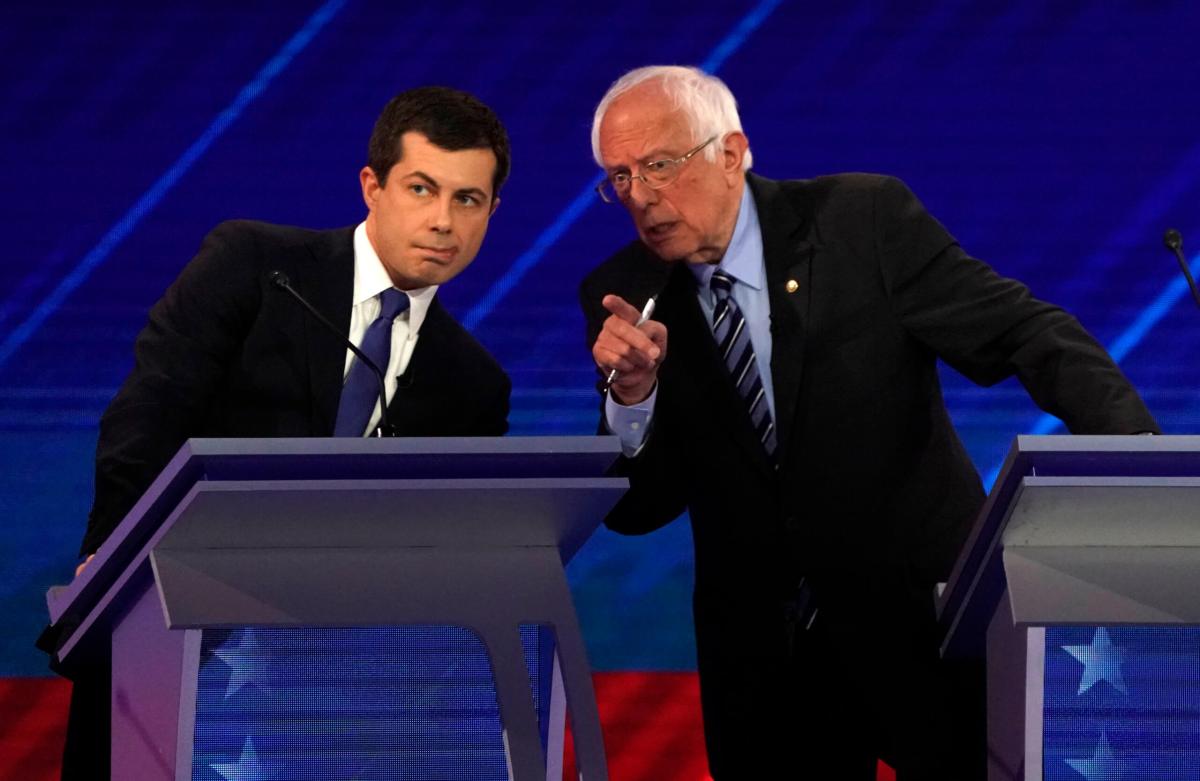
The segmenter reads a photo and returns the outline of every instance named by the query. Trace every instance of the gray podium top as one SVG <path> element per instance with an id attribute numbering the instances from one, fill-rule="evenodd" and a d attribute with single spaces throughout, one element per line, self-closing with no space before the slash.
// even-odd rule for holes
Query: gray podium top
<path id="1" fill-rule="evenodd" d="M 120 594 L 150 576 L 149 559 L 153 550 L 178 562 L 199 552 L 269 549 L 318 552 L 383 549 L 531 547 L 556 548 L 564 563 L 580 547 L 628 484 L 624 479 L 603 476 L 620 451 L 616 437 L 590 437 L 194 439 L 184 445 L 100 549 L 89 567 L 70 585 L 49 590 L 47 597 L 52 626 L 62 624 L 69 635 L 60 644 L 60 658 L 120 603 Z"/>
<path id="2" fill-rule="evenodd" d="M 1200 436 L 1017 436 L 938 602 L 943 654 L 981 654 L 986 629 L 1007 587 L 1016 623 L 1029 625 L 1127 623 L 1200 623 L 1200 603 L 1193 598 L 1200 586 Z"/>

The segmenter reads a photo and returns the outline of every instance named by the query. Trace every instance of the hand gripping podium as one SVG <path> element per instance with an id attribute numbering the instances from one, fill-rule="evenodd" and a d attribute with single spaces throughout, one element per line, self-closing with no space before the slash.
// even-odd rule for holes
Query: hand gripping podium
<path id="1" fill-rule="evenodd" d="M 52 625 L 60 631 L 57 659 L 65 671 L 111 653 L 113 779 L 164 779 L 310 777 L 478 777 L 471 770 L 497 758 L 459 756 L 457 770 L 435 771 L 438 752 L 455 756 L 456 723 L 485 721 L 488 707 L 499 713 L 493 753 L 500 757 L 500 777 L 524 781 L 561 778 L 563 709 L 569 706 L 578 766 L 584 781 L 608 778 L 588 663 L 563 568 L 627 487 L 625 479 L 602 476 L 619 452 L 615 437 L 284 439 L 194 439 L 185 444 L 75 582 L 47 594 Z M 375 646 L 401 627 L 441 627 L 480 647 L 495 693 L 471 677 L 475 695 L 464 715 L 436 727 L 410 726 L 461 674 L 459 661 L 448 661 L 416 689 L 403 688 L 412 663 Z M 234 755 L 200 765 L 198 741 L 244 717 L 230 703 L 269 701 L 268 726 L 290 730 L 256 742 L 248 735 Z M 305 716 L 315 707 L 324 721 L 352 721 L 334 750 L 320 750 L 301 771 L 272 768 L 270 753 L 310 727 Z M 332 651 L 306 667 L 291 697 L 279 696 L 277 680 L 264 678 L 263 638 L 283 636 L 275 665 L 304 656 L 312 645 L 332 644 Z M 553 653 L 530 652 L 529 626 L 552 627 Z M 338 699 L 334 680 L 348 680 L 360 701 L 352 715 Z M 392 751 L 391 764 L 353 756 L 371 741 Z M 434 633 L 413 641 L 435 660 L 447 639 Z M 223 674 L 208 712 L 202 702 L 214 667 Z M 419 745 L 395 746 L 402 728 L 421 736 Z M 370 715 L 402 707 L 385 728 Z M 387 692 L 402 691 L 417 703 L 396 705 Z M 324 764 L 331 753 L 346 760 L 335 770 Z M 352 639 L 359 651 L 339 650 Z"/>
<path id="2" fill-rule="evenodd" d="M 1020 436 L 1016 440 L 939 601 L 944 656 L 986 656 L 988 681 L 989 781 L 1054 779 L 1175 778 L 1167 766 L 1197 765 L 1198 748 L 1182 746 L 1164 725 L 1181 712 L 1200 706 L 1200 676 L 1195 671 L 1163 672 L 1181 633 L 1200 650 L 1200 558 L 1200 436 Z M 1155 710 L 1154 692 L 1174 690 L 1174 702 Z M 1135 664 L 1133 643 L 1151 663 Z M 1198 720 L 1193 714 L 1183 732 L 1193 731 Z M 1156 765 L 1155 751 L 1170 757 Z M 1140 693 L 1130 675 L 1141 677 Z M 1196 668 L 1194 656 L 1184 666 Z"/>

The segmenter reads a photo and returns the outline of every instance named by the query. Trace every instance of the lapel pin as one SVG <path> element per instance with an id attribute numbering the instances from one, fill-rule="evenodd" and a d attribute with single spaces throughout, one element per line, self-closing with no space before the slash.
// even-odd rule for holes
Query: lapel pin
<path id="1" fill-rule="evenodd" d="M 795 293 L 799 287 L 799 283 L 794 279 L 789 279 L 786 283 L 785 288 L 788 293 Z"/>

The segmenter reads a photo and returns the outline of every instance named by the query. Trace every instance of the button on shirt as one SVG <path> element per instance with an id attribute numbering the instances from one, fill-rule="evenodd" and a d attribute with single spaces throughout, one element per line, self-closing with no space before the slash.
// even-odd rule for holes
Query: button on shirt
<path id="1" fill-rule="evenodd" d="M 366 235 L 365 223 L 360 223 L 353 234 L 355 263 L 353 294 L 349 338 L 356 346 L 360 345 L 369 326 L 379 315 L 381 306 L 379 294 L 394 284 Z M 410 301 L 410 307 L 394 319 L 389 363 L 384 372 L 387 398 L 391 401 L 397 386 L 397 379 L 406 370 L 416 345 L 420 329 L 431 302 L 437 290 L 437 285 L 406 291 Z M 378 403 L 365 431 L 373 431 L 378 424 L 381 416 Z M 356 356 L 347 348 L 343 378 L 347 376 Z"/>
<path id="2" fill-rule="evenodd" d="M 749 187 L 744 186 L 734 231 L 728 249 L 719 264 L 689 264 L 688 268 L 696 276 L 698 301 L 707 323 L 711 325 L 715 302 L 709 283 L 713 274 L 719 268 L 735 280 L 732 295 L 746 320 L 767 402 L 773 419 L 775 419 L 775 403 L 770 365 L 772 345 L 770 330 L 770 306 L 766 279 L 761 229 L 755 203 Z M 609 393 L 605 407 L 607 429 L 619 437 L 625 456 L 634 456 L 640 449 L 651 421 L 657 394 L 657 385 L 648 398 L 634 405 L 622 405 Z"/>

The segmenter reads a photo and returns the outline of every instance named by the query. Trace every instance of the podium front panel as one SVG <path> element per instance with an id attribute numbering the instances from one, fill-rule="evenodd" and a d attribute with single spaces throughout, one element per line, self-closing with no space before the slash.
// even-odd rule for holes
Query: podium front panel
<path id="1" fill-rule="evenodd" d="M 501 781 L 509 778 L 495 687 L 487 654 L 481 639 L 464 628 L 449 626 L 317 628 L 257 627 L 204 631 L 198 667 L 191 773 L 182 777 L 197 781 L 260 778 L 314 779 L 359 779 Z M 521 637 L 544 749 L 548 732 L 553 634 L 535 625 L 522 625 Z"/>
<path id="2" fill-rule="evenodd" d="M 1094 626 L 1058 626 L 1045 628 L 1042 730 L 1042 778 L 1046 781 L 1106 781 L 1110 779 L 1152 779 L 1156 781 L 1192 781 L 1200 770 L 1200 627 Z"/>

